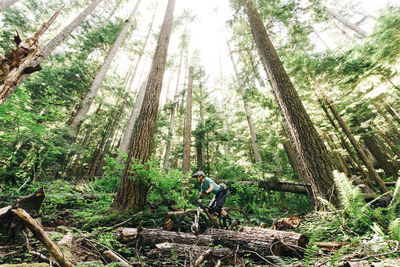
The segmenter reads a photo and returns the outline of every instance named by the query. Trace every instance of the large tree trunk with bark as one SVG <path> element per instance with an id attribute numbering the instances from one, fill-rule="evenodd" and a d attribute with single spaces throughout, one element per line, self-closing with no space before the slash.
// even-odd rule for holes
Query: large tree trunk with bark
<path id="1" fill-rule="evenodd" d="M 253 124 L 253 120 L 251 114 L 250 109 L 246 101 L 245 96 L 245 90 L 243 89 L 243 85 L 240 80 L 239 74 L 230 46 L 229 42 L 227 42 L 227 45 L 229 50 L 230 56 L 234 69 L 238 86 L 239 91 L 242 98 L 244 108 L 249 128 L 250 135 L 251 139 L 252 151 L 254 154 L 256 164 L 257 163 L 261 163 L 261 157 L 258 146 L 255 132 Z"/>
<path id="2" fill-rule="evenodd" d="M 338 197 L 333 178 L 333 172 L 331 160 L 327 150 L 316 130 L 283 66 L 275 49 L 267 33 L 263 23 L 253 4 L 253 0 L 245 0 L 244 3 L 254 39 L 264 68 L 268 76 L 284 122 L 285 127 L 293 148 L 295 150 L 302 177 L 306 179 L 311 185 L 313 199 L 315 204 L 314 208 L 317 209 L 323 208 L 323 204 L 319 198 L 320 197 L 327 199 L 335 205 L 339 204 Z"/>
<path id="3" fill-rule="evenodd" d="M 371 162 L 367 157 L 363 151 L 359 143 L 351 132 L 348 126 L 340 116 L 336 108 L 330 99 L 326 96 L 324 96 L 324 99 L 332 113 L 336 119 L 342 129 L 352 144 L 358 155 L 363 162 L 367 169 L 369 173 L 370 180 L 367 180 L 369 186 L 373 189 L 372 185 L 375 182 L 382 192 L 387 192 L 388 190 L 380 177 L 375 170 Z"/>
<path id="4" fill-rule="evenodd" d="M 189 172 L 190 170 L 190 157 L 191 139 L 192 117 L 192 100 L 193 78 L 193 68 L 191 65 L 189 68 L 189 78 L 187 94 L 186 105 L 186 115 L 185 119 L 184 138 L 184 151 L 182 167 L 182 173 L 185 174 Z"/>
<path id="5" fill-rule="evenodd" d="M 2 12 L 12 5 L 19 1 L 20 0 L 1 0 L 0 5 L 0 12 Z"/>
<path id="6" fill-rule="evenodd" d="M 142 0 L 138 0 L 135 6 L 120 32 L 117 38 L 113 44 L 107 55 L 90 88 L 88 92 L 85 96 L 78 108 L 70 124 L 70 128 L 77 134 L 84 119 L 87 114 L 92 103 L 98 91 L 114 58 L 119 48 L 122 44 L 125 38 L 128 31 L 134 22 L 134 17 L 141 1 Z"/>
<path id="7" fill-rule="evenodd" d="M 154 136 L 156 125 L 156 121 L 162 85 L 166 64 L 167 54 L 172 25 L 175 0 L 169 0 L 166 12 L 162 26 L 147 83 L 146 87 L 146 91 L 140 113 L 136 125 L 135 131 L 132 139 L 132 143 L 122 179 L 120 184 L 119 189 L 114 201 L 114 207 L 120 210 L 138 211 L 143 209 L 146 203 L 146 198 L 149 187 L 149 183 L 131 168 L 131 164 L 139 163 L 145 165 L 150 158 L 154 141 Z"/>

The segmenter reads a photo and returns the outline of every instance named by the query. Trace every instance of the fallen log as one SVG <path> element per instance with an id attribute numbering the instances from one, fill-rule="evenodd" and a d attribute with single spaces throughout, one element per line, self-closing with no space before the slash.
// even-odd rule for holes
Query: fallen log
<path id="1" fill-rule="evenodd" d="M 204 246 L 191 245 L 185 244 L 171 243 L 165 242 L 167 243 L 156 244 L 156 248 L 147 253 L 147 256 L 152 259 L 161 259 L 165 258 L 167 259 L 171 259 L 171 255 L 175 255 L 181 259 L 198 259 L 206 251 L 210 250 L 210 254 L 208 256 L 213 263 L 215 264 L 219 261 L 224 264 L 228 264 L 233 265 L 240 263 L 232 250 L 227 248 L 212 248 Z"/>
<path id="2" fill-rule="evenodd" d="M 67 259 L 64 258 L 62 251 L 58 247 L 47 235 L 44 231 L 32 217 L 24 210 L 20 208 L 12 209 L 12 213 L 19 217 L 22 222 L 33 234 L 46 248 L 58 264 L 62 267 L 74 267 Z"/>
<path id="3" fill-rule="evenodd" d="M 244 233 L 250 234 L 254 236 L 258 236 L 262 239 L 264 239 L 266 235 L 277 239 L 284 245 L 283 249 L 285 254 L 291 254 L 294 256 L 302 256 L 309 242 L 309 238 L 306 235 L 298 233 L 281 231 L 256 227 L 251 227 L 245 226 L 240 229 Z"/>
<path id="4" fill-rule="evenodd" d="M 276 238 L 268 236 L 264 236 L 263 238 L 249 234 L 227 230 L 209 229 L 204 234 L 196 235 L 188 233 L 166 231 L 159 229 L 148 229 L 144 228 L 140 230 L 136 228 L 125 228 L 117 230 L 116 239 L 123 243 L 134 244 L 138 242 L 143 245 L 155 246 L 157 244 L 167 242 L 202 246 L 221 245 L 224 247 L 244 251 L 253 251 L 264 256 L 271 255 L 284 256 L 284 245 Z"/>
<path id="5" fill-rule="evenodd" d="M 205 235 L 196 235 L 189 233 L 178 232 L 166 231 L 159 229 L 152 229 L 144 228 L 140 229 L 134 228 L 123 228 L 117 230 L 116 237 L 117 240 L 123 243 L 135 243 L 139 240 L 141 244 L 147 245 L 151 245 L 153 246 L 160 243 L 169 242 L 176 243 L 193 244 L 205 246 L 213 244 L 213 240 L 211 236 Z"/>
<path id="6" fill-rule="evenodd" d="M 271 236 L 266 236 L 262 237 L 253 235 L 251 234 L 233 231 L 217 229 L 210 228 L 204 234 L 212 236 L 214 245 L 221 245 L 228 248 L 241 250 L 242 251 L 253 251 L 263 256 L 273 255 L 278 256 L 291 256 L 284 254 L 284 247 L 282 243 L 276 238 Z"/>
<path id="7" fill-rule="evenodd" d="M 311 186 L 309 184 L 305 183 L 301 183 L 290 181 L 276 181 L 272 180 L 264 181 L 266 180 L 250 181 L 242 181 L 222 180 L 217 180 L 218 183 L 224 183 L 228 185 L 235 183 L 251 186 L 256 186 L 263 189 L 268 190 L 284 192 L 289 192 L 299 194 L 308 194 L 309 190 L 311 190 Z M 396 182 L 385 182 L 386 187 L 387 186 L 395 186 Z"/>

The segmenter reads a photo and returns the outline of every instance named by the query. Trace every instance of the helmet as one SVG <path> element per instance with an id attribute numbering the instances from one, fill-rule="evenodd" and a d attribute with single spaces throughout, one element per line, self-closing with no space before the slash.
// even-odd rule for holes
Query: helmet
<path id="1" fill-rule="evenodd" d="M 201 176 L 205 177 L 205 173 L 202 171 L 197 171 L 194 175 L 193 173 L 193 178 L 198 178 L 196 177 Z"/>

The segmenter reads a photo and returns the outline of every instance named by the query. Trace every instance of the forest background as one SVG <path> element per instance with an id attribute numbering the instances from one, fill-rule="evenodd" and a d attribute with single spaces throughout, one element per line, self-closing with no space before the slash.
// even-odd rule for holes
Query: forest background
<path id="1" fill-rule="evenodd" d="M 227 182 L 231 190 L 226 206 L 242 207 L 256 225 L 270 225 L 279 218 L 295 215 L 308 216 L 300 230 L 309 235 L 311 240 L 307 260 L 317 260 L 314 242 L 325 240 L 347 241 L 360 244 L 360 240 L 377 238 L 384 244 L 373 253 L 379 255 L 391 250 L 393 240 L 400 241 L 399 198 L 400 141 L 399 90 L 400 15 L 397 1 L 387 1 L 254 1 L 254 6 L 283 64 L 282 71 L 274 71 L 281 65 L 265 55 L 259 39 L 264 37 L 258 30 L 250 1 L 177 1 L 169 19 L 165 8 L 173 9 L 171 1 L 96 0 L 92 1 L 22 0 L 1 3 L 0 57 L 0 168 L 2 203 L 10 203 L 15 197 L 26 195 L 44 186 L 48 195 L 43 212 L 49 222 L 60 219 L 59 210 L 74 210 L 68 220 L 77 220 L 85 231 L 111 224 L 144 210 L 144 214 L 132 221 L 134 225 L 144 218 L 145 226 L 157 226 L 161 220 L 159 214 L 169 209 L 188 209 L 199 190 L 190 175 L 200 169 L 215 180 Z M 61 6 L 61 11 L 40 39 L 40 56 L 28 53 L 19 61 L 9 60 L 17 42 L 33 36 Z M 5 94 L 13 70 L 32 55 L 42 68 L 23 73 L 18 85 Z M 95 206 L 82 199 L 62 195 L 92 192 L 100 197 Z M 110 208 L 124 213 L 93 216 Z M 374 259 L 384 261 L 396 255 L 397 251 L 387 256 Z M 378 208 L 366 204 L 384 199 Z M 353 250 L 352 246 L 345 246 L 339 254 Z"/>

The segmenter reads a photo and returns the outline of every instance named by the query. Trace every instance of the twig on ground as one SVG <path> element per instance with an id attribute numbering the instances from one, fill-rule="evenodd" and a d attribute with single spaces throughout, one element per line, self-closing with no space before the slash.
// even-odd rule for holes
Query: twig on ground
<path id="1" fill-rule="evenodd" d="M 265 258 L 261 256 L 261 255 L 254 251 L 246 250 L 242 252 L 245 252 L 255 254 L 257 256 L 261 259 L 263 260 L 272 266 L 279 266 L 277 265 L 276 265 L 273 263 L 269 261 Z"/>
<path id="2" fill-rule="evenodd" d="M 40 253 L 35 251 L 29 251 L 30 254 L 37 256 L 43 260 L 47 262 L 49 262 L 50 265 L 54 264 L 53 263 L 53 261 L 51 259 Z M 55 265 L 58 266 L 59 266 L 58 263 L 54 262 Z"/>
<path id="3" fill-rule="evenodd" d="M 121 226 L 127 223 L 133 219 L 137 216 L 143 213 L 144 212 L 140 212 L 133 215 L 133 216 L 126 220 L 122 222 L 111 227 L 106 228 L 103 230 L 112 230 Z"/>
<path id="4" fill-rule="evenodd" d="M 104 257 L 102 254 L 92 242 L 90 239 L 86 238 L 83 239 L 90 244 L 96 251 L 98 253 L 105 263 L 109 263 L 108 262 Z"/>

